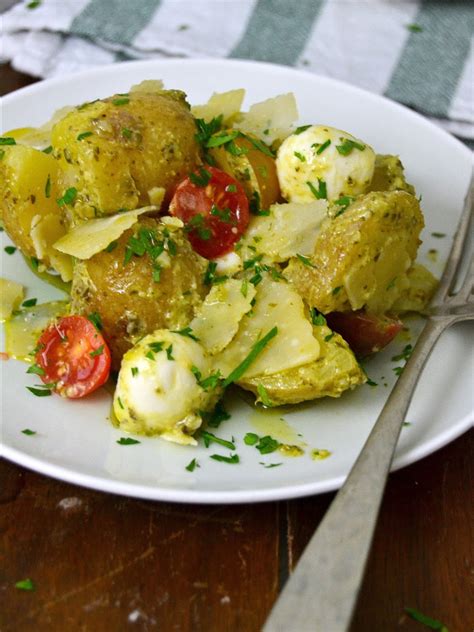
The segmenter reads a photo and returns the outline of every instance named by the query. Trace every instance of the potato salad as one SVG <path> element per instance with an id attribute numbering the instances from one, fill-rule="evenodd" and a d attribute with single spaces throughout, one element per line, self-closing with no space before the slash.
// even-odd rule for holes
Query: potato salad
<path id="1" fill-rule="evenodd" d="M 377 154 L 363 137 L 316 121 L 298 126 L 297 105 L 291 92 L 242 109 L 244 89 L 214 94 L 206 104 L 190 106 L 183 91 L 165 89 L 161 82 L 149 80 L 131 88 L 128 92 L 62 109 L 43 127 L 10 130 L 0 138 L 0 185 L 2 226 L 36 275 L 67 290 L 70 300 L 38 305 L 24 300 L 24 287 L 10 279 L 1 279 L 1 317 L 5 322 L 8 355 L 29 362 L 28 372 L 40 383 L 29 388 L 32 395 L 82 399 L 108 382 L 114 389 L 112 422 L 124 431 L 192 445 L 232 384 L 250 392 L 259 406 L 272 407 L 337 396 L 368 381 L 359 359 L 372 355 L 390 343 L 403 327 L 402 314 L 424 310 L 435 289 L 437 280 L 416 259 L 424 222 L 419 200 L 397 156 Z"/>

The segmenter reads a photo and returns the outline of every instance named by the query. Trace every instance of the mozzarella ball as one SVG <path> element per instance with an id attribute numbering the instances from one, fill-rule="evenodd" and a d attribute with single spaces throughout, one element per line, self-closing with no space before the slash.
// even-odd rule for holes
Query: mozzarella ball
<path id="1" fill-rule="evenodd" d="M 159 435 L 165 439 L 183 444 L 197 444 L 191 435 L 202 423 L 201 412 L 211 410 L 215 404 L 220 393 L 220 388 L 204 390 L 199 382 L 210 375 L 211 367 L 209 358 L 200 344 L 186 336 L 163 329 L 160 329 L 145 337 L 123 356 L 113 403 L 113 410 L 117 424 L 123 430 L 144 435 Z"/>
<path id="2" fill-rule="evenodd" d="M 375 154 L 372 148 L 362 141 L 341 130 L 326 126 L 311 126 L 300 134 L 295 133 L 288 137 L 279 148 L 276 161 L 278 176 L 282 193 L 288 201 L 300 203 L 311 202 L 315 197 L 326 198 L 330 201 L 343 196 L 355 196 L 365 192 L 370 184 L 374 172 Z"/>

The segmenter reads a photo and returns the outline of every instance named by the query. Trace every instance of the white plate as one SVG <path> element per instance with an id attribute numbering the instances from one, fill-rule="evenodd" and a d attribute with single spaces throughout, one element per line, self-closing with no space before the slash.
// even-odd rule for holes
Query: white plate
<path id="1" fill-rule="evenodd" d="M 232 395 L 228 406 L 233 418 L 223 423 L 216 433 L 225 438 L 236 437 L 241 463 L 233 466 L 209 459 L 213 452 L 227 453 L 224 449 L 182 447 L 151 438 L 142 438 L 139 445 L 120 446 L 116 442 L 123 434 L 109 424 L 110 395 L 104 390 L 83 401 L 71 402 L 55 397 L 37 399 L 24 388 L 33 383 L 23 364 L 15 361 L 0 362 L 3 392 L 1 428 L 2 454 L 11 460 L 42 473 L 99 490 L 151 499 L 199 503 L 232 503 L 282 499 L 324 492 L 340 487 L 367 436 L 394 381 L 392 356 L 408 342 L 401 339 L 368 363 L 367 370 L 379 387 L 365 386 L 336 399 L 321 400 L 284 413 L 285 419 L 307 443 L 306 455 L 296 458 L 281 457 L 278 452 L 262 457 L 255 448 L 243 444 L 244 433 L 257 430 L 251 419 L 253 410 L 238 396 Z M 302 123 L 324 123 L 348 130 L 374 146 L 379 153 L 397 153 L 403 158 L 408 178 L 422 195 L 426 224 L 419 260 L 426 265 L 428 249 L 439 249 L 438 262 L 430 266 L 440 275 L 471 176 L 471 154 L 463 145 L 415 113 L 388 100 L 332 80 L 269 64 L 220 60 L 169 60 L 125 63 L 39 83 L 4 98 L 2 129 L 42 124 L 59 107 L 127 91 L 131 84 L 150 77 L 163 79 L 167 87 L 185 89 L 191 103 L 202 103 L 214 92 L 245 86 L 248 104 L 291 90 L 296 94 Z M 472 424 L 472 356 L 469 352 L 471 325 L 463 323 L 444 335 L 426 368 L 408 415 L 411 426 L 404 427 L 397 450 L 394 469 L 416 461 L 456 438 Z M 19 254 L 8 256 L 3 251 L 8 240 L 3 233 L 2 260 L 2 276 L 20 281 L 28 288 L 28 294 L 44 302 L 60 295 L 28 272 Z M 330 449 L 332 456 L 320 462 L 310 459 L 310 448 Z M 195 457 L 201 466 L 191 473 L 184 468 Z M 266 469 L 260 463 L 284 462 L 281 467 Z M 26 436 L 20 431 L 26 427 L 36 431 L 36 436 Z M 448 234 L 443 240 L 430 236 L 433 231 Z M 413 320 L 408 323 L 413 333 L 420 324 Z"/>

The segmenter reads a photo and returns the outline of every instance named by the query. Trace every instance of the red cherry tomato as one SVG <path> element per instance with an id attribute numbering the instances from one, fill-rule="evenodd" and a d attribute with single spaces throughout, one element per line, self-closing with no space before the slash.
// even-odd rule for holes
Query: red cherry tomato
<path id="1" fill-rule="evenodd" d="M 225 172 L 213 167 L 206 165 L 181 182 L 177 188 L 169 208 L 170 213 L 180 218 L 184 223 L 191 245 L 196 252 L 207 259 L 213 259 L 231 251 L 246 229 L 249 221 L 249 207 L 248 200 L 240 183 Z"/>
<path id="2" fill-rule="evenodd" d="M 348 313 L 335 312 L 325 315 L 329 327 L 341 335 L 346 341 L 354 352 L 357 357 L 364 357 L 377 352 L 390 343 L 403 327 L 403 323 L 398 319 L 393 318 L 386 316 L 380 316 L 366 313 L 362 310 Z"/>
<path id="3" fill-rule="evenodd" d="M 36 354 L 36 362 L 44 372 L 41 378 L 44 383 L 54 384 L 53 390 L 64 397 L 73 398 L 80 398 L 94 391 L 106 382 L 109 375 L 111 360 L 110 351 L 101 334 L 90 320 L 82 316 L 73 315 L 62 318 L 56 323 L 48 327 L 42 334 L 38 342 L 38 350 Z"/>

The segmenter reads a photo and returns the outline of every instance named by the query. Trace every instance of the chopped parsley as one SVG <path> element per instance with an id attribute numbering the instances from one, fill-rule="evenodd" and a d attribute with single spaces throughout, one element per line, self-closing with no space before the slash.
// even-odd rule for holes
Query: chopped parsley
<path id="1" fill-rule="evenodd" d="M 138 367 L 131 367 L 131 372 L 133 377 L 135 377 L 139 374 L 139 370 Z"/>
<path id="2" fill-rule="evenodd" d="M 160 240 L 154 230 L 146 228 L 140 228 L 137 234 L 130 237 L 125 247 L 124 265 L 128 264 L 133 256 L 144 256 L 146 253 L 152 261 L 152 280 L 158 283 L 161 277 L 161 267 L 156 259 L 167 249 L 170 256 L 176 255 L 177 249 L 175 242 L 171 238 L 166 228 L 163 232 L 163 238 Z"/>
<path id="3" fill-rule="evenodd" d="M 261 207 L 260 194 L 256 191 L 254 191 L 249 201 L 249 209 L 252 214 L 258 216 L 270 216 L 270 210 L 262 210 Z"/>
<path id="4" fill-rule="evenodd" d="M 350 154 L 354 149 L 358 149 L 360 151 L 365 151 L 366 146 L 350 139 L 341 139 L 343 142 L 335 147 L 339 154 L 346 156 Z"/>
<path id="5" fill-rule="evenodd" d="M 230 184 L 226 186 L 225 190 L 226 192 L 230 192 L 234 193 L 237 192 L 237 186 L 234 184 Z"/>
<path id="6" fill-rule="evenodd" d="M 103 328 L 103 324 L 99 313 L 97 312 L 93 312 L 89 314 L 88 314 L 87 318 L 95 327 L 100 332 Z"/>
<path id="7" fill-rule="evenodd" d="M 32 298 L 24 301 L 23 300 L 22 307 L 26 308 L 35 306 L 37 304 L 37 300 L 36 298 Z"/>
<path id="8" fill-rule="evenodd" d="M 21 431 L 22 433 L 28 436 L 32 436 L 37 434 L 36 431 L 34 431 L 30 429 L 26 428 Z"/>
<path id="9" fill-rule="evenodd" d="M 244 443 L 251 446 L 257 444 L 259 440 L 259 436 L 257 434 L 253 433 L 247 433 L 244 437 Z"/>
<path id="10" fill-rule="evenodd" d="M 278 329 L 275 325 L 269 332 L 253 345 L 248 355 L 227 377 L 222 384 L 224 388 L 236 381 L 241 377 L 260 354 L 267 345 L 278 333 Z"/>
<path id="11" fill-rule="evenodd" d="M 255 446 L 258 451 L 262 454 L 268 454 L 273 452 L 277 450 L 281 444 L 275 439 L 268 435 L 259 438 L 259 442 Z"/>
<path id="12" fill-rule="evenodd" d="M 31 387 L 27 386 L 26 388 L 34 395 L 38 397 L 43 397 L 50 396 L 52 393 L 52 387 L 49 385 L 38 385 L 35 387 Z"/>
<path id="13" fill-rule="evenodd" d="M 419 24 L 413 23 L 409 23 L 411 24 L 406 24 L 406 29 L 413 33 L 418 33 L 423 31 L 423 26 L 422 28 Z"/>
<path id="14" fill-rule="evenodd" d="M 89 131 L 86 131 L 81 133 L 77 136 L 77 140 L 80 141 L 93 135 L 93 132 Z"/>
<path id="15" fill-rule="evenodd" d="M 433 232 L 432 231 L 431 236 L 437 238 L 442 238 L 446 237 L 446 233 L 437 232 Z"/>
<path id="16" fill-rule="evenodd" d="M 404 367 L 400 366 L 396 367 L 395 367 L 392 369 L 397 376 L 400 376 L 403 371 Z"/>
<path id="17" fill-rule="evenodd" d="M 323 314 L 313 307 L 310 310 L 311 321 L 313 325 L 319 326 L 323 326 L 326 325 L 326 320 Z"/>
<path id="18" fill-rule="evenodd" d="M 6 254 L 11 255 L 15 253 L 17 249 L 15 246 L 14 246 L 9 245 L 4 247 L 4 252 L 5 250 Z"/>
<path id="19" fill-rule="evenodd" d="M 5 151 L 4 150 L 0 150 L 0 160 L 3 159 L 4 155 L 5 155 Z"/>
<path id="20" fill-rule="evenodd" d="M 110 242 L 108 246 L 105 249 L 105 251 L 109 253 L 113 251 L 118 245 L 118 241 L 114 240 L 115 241 Z"/>
<path id="21" fill-rule="evenodd" d="M 215 443 L 227 448 L 231 450 L 235 450 L 235 444 L 232 442 L 221 438 L 216 436 L 212 433 L 205 431 L 201 431 L 200 435 L 203 439 L 206 448 L 208 448 L 211 443 Z"/>
<path id="22" fill-rule="evenodd" d="M 407 344 L 403 349 L 401 353 L 393 356 L 390 360 L 397 362 L 401 360 L 409 361 L 408 360 L 413 352 L 413 348 L 411 344 Z"/>
<path id="23" fill-rule="evenodd" d="M 122 106 L 128 104 L 130 101 L 131 100 L 127 97 L 122 98 L 114 99 L 112 102 L 113 105 L 118 106 Z"/>
<path id="24" fill-rule="evenodd" d="M 35 258 L 37 257 L 32 256 L 31 258 L 30 256 L 30 261 L 31 265 L 34 270 L 38 270 L 39 264 L 39 259 Z"/>
<path id="25" fill-rule="evenodd" d="M 175 359 L 173 355 L 173 346 L 172 344 L 168 346 L 165 351 L 166 351 L 167 359 L 170 361 L 174 361 Z"/>
<path id="26" fill-rule="evenodd" d="M 198 131 L 195 136 L 197 142 L 204 146 L 206 145 L 208 141 L 216 132 L 220 131 L 222 124 L 223 120 L 223 116 L 222 114 L 217 117 L 213 118 L 208 124 L 204 119 L 195 119 L 195 123 Z"/>
<path id="27" fill-rule="evenodd" d="M 204 274 L 203 281 L 205 285 L 210 285 L 219 283 L 223 282 L 229 278 L 225 275 L 221 276 L 216 275 L 217 263 L 213 261 L 210 261 Z"/>
<path id="28" fill-rule="evenodd" d="M 310 146 L 316 150 L 316 154 L 319 155 L 325 151 L 331 144 L 331 140 L 327 139 L 324 143 L 315 143 Z"/>
<path id="29" fill-rule="evenodd" d="M 342 288 L 342 286 L 338 286 L 334 288 L 331 293 L 332 293 L 333 297 L 334 296 L 338 295 Z"/>
<path id="30" fill-rule="evenodd" d="M 0 137 L 0 146 L 12 145 L 16 145 L 16 140 L 12 137 Z"/>
<path id="31" fill-rule="evenodd" d="M 266 464 L 263 462 L 259 462 L 259 464 L 268 469 L 271 468 L 277 467 L 283 465 L 283 463 L 272 463 Z"/>
<path id="32" fill-rule="evenodd" d="M 196 341 L 200 341 L 199 340 L 192 332 L 192 328 L 188 326 L 180 330 L 172 330 L 172 333 L 175 333 L 180 335 L 186 337 L 190 338 Z"/>
<path id="33" fill-rule="evenodd" d="M 263 405 L 267 407 L 272 407 L 273 403 L 268 394 L 265 387 L 262 384 L 258 384 L 257 388 L 258 394 Z"/>
<path id="34" fill-rule="evenodd" d="M 102 355 L 104 350 L 104 345 L 102 345 L 90 353 L 89 352 L 90 357 L 94 357 Z"/>
<path id="35" fill-rule="evenodd" d="M 127 139 L 129 139 L 132 137 L 133 133 L 129 128 L 122 128 L 122 136 Z"/>
<path id="36" fill-rule="evenodd" d="M 203 167 L 199 167 L 199 174 L 194 173 L 190 173 L 189 176 L 190 181 L 197 186 L 202 188 L 206 187 L 209 183 L 212 177 L 211 173 Z"/>
<path id="37" fill-rule="evenodd" d="M 122 401 L 120 397 L 117 397 L 117 401 L 121 409 L 124 409 L 124 406 Z"/>
<path id="38" fill-rule="evenodd" d="M 194 471 L 197 466 L 199 468 L 200 466 L 196 458 L 193 458 L 190 462 L 185 468 L 187 471 L 192 472 Z"/>
<path id="39" fill-rule="evenodd" d="M 231 464 L 235 464 L 239 463 L 240 460 L 238 455 L 236 454 L 230 455 L 229 457 L 222 455 L 218 454 L 214 454 L 209 457 L 217 461 L 226 463 Z"/>
<path id="40" fill-rule="evenodd" d="M 336 213 L 335 213 L 334 217 L 338 217 L 339 215 L 343 214 L 348 207 L 354 200 L 354 198 L 350 196 L 343 196 L 333 202 L 335 204 L 340 207 Z"/>
<path id="41" fill-rule="evenodd" d="M 211 413 L 207 412 L 200 412 L 203 419 L 209 427 L 215 428 L 219 427 L 222 422 L 227 420 L 231 418 L 231 416 L 226 410 L 221 400 L 216 405 L 214 409 Z"/>
<path id="42" fill-rule="evenodd" d="M 232 221 L 230 208 L 226 207 L 222 210 L 217 207 L 217 206 L 213 204 L 210 213 L 214 216 L 218 218 L 225 223 L 231 223 Z"/>
<path id="43" fill-rule="evenodd" d="M 248 283 L 247 279 L 245 279 L 242 281 L 241 290 L 240 289 L 241 293 L 246 299 L 248 292 Z"/>
<path id="44" fill-rule="evenodd" d="M 28 374 L 35 374 L 41 376 L 45 375 L 45 373 L 44 369 L 35 363 L 30 366 L 29 367 L 26 372 Z"/>
<path id="45" fill-rule="evenodd" d="M 163 350 L 164 344 L 163 342 L 151 342 L 153 343 L 149 343 L 148 346 L 151 350 L 152 352 L 157 353 L 161 352 Z"/>
<path id="46" fill-rule="evenodd" d="M 298 135 L 302 133 L 308 129 L 312 126 L 310 123 L 309 125 L 305 125 L 297 127 L 293 133 L 293 135 Z"/>
<path id="47" fill-rule="evenodd" d="M 57 204 L 60 206 L 71 204 L 75 201 L 77 194 L 77 190 L 75 187 L 71 187 L 67 189 L 66 190 L 62 197 L 57 199 Z"/>
<path id="48" fill-rule="evenodd" d="M 374 387 L 378 386 L 378 383 L 377 383 L 371 379 L 367 376 L 367 379 L 366 384 L 372 387 Z"/>
<path id="49" fill-rule="evenodd" d="M 205 146 L 207 148 L 219 147 L 220 146 L 229 143 L 239 137 L 241 133 L 237 130 L 233 130 L 229 132 L 224 131 L 213 135 L 206 141 Z"/>
<path id="50" fill-rule="evenodd" d="M 42 150 L 42 152 L 46 154 L 50 154 L 53 150 L 53 148 L 51 145 L 47 147 Z"/>
<path id="51" fill-rule="evenodd" d="M 50 198 L 51 192 L 51 180 L 50 175 L 49 173 L 46 181 L 44 193 L 46 198 Z"/>
<path id="52" fill-rule="evenodd" d="M 120 439 L 116 441 L 117 444 L 122 445 L 133 445 L 141 443 L 139 440 L 134 439 L 130 437 L 121 437 Z"/>
<path id="53" fill-rule="evenodd" d="M 315 268 L 316 267 L 311 261 L 309 258 L 303 255 L 297 253 L 297 258 L 305 265 L 309 267 Z"/>
<path id="54" fill-rule="evenodd" d="M 331 333 L 325 336 L 324 339 L 325 342 L 329 342 L 335 335 L 334 331 L 333 333 L 332 331 Z"/>
<path id="55" fill-rule="evenodd" d="M 327 186 L 324 180 L 318 178 L 318 188 L 316 188 L 314 184 L 308 181 L 306 183 L 314 197 L 317 199 L 327 199 Z"/>
<path id="56" fill-rule="evenodd" d="M 405 607 L 404 609 L 407 614 L 414 620 L 420 623 L 433 630 L 436 630 L 440 632 L 448 632 L 448 628 L 444 624 L 437 620 L 431 618 L 414 608 Z"/>
<path id="57" fill-rule="evenodd" d="M 202 375 L 199 369 L 195 365 L 191 366 L 191 371 L 200 387 L 205 391 L 213 390 L 221 384 L 222 380 L 222 376 L 219 369 L 215 372 L 210 374 L 207 378 L 202 379 Z"/>
<path id="58" fill-rule="evenodd" d="M 15 588 L 25 591 L 33 591 L 35 590 L 35 586 L 33 581 L 29 578 L 23 580 L 21 580 L 15 583 Z"/>
<path id="59" fill-rule="evenodd" d="M 306 162 L 306 158 L 304 155 L 297 151 L 294 151 L 294 155 L 298 160 L 302 162 Z"/>

